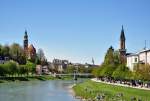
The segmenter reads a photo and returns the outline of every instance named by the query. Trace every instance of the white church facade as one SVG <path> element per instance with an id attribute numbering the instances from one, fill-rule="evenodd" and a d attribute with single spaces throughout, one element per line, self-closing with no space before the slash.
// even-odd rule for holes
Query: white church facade
<path id="1" fill-rule="evenodd" d="M 131 68 L 129 69 L 133 71 L 135 65 L 139 63 L 140 64 L 150 64 L 150 49 L 145 49 L 137 53 L 132 53 L 127 55 L 127 67 Z"/>

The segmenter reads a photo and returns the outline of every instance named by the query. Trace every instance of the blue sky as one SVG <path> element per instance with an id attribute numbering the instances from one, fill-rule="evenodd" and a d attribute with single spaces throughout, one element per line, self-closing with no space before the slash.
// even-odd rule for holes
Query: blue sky
<path id="1" fill-rule="evenodd" d="M 119 49 L 119 41 L 121 26 L 124 25 L 125 32 L 126 38 L 126 47 L 128 52 L 135 52 L 141 50 L 144 46 L 144 41 L 147 40 L 147 47 L 150 48 L 150 5 L 150 0 L 0 0 L 0 44 L 10 44 L 14 42 L 20 43 L 22 46 L 23 42 L 23 38 L 25 29 L 27 29 L 29 37 L 29 42 L 33 44 L 37 49 L 41 48 L 45 51 L 46 56 L 50 61 L 54 58 L 67 59 L 73 62 L 77 62 L 84 63 L 86 62 L 91 63 L 92 57 L 94 58 L 96 64 L 100 64 L 103 60 L 105 54 L 108 48 L 112 45 L 115 49 Z"/>

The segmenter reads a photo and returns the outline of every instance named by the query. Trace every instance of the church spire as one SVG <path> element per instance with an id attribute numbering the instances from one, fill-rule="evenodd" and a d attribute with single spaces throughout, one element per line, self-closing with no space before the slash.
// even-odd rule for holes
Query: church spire
<path id="1" fill-rule="evenodd" d="M 24 46 L 24 50 L 27 55 L 28 47 L 28 39 L 27 30 L 25 30 L 24 38 L 23 42 Z"/>
<path id="2" fill-rule="evenodd" d="M 26 28 L 25 31 L 24 39 L 25 38 L 27 38 L 28 37 Z"/>
<path id="3" fill-rule="evenodd" d="M 123 25 L 122 24 L 121 36 L 120 35 L 120 40 L 125 40 L 125 37 Z"/>
<path id="4" fill-rule="evenodd" d="M 126 51 L 125 42 L 126 38 L 125 40 L 125 35 L 123 25 L 122 26 L 120 38 L 120 47 L 119 51 L 120 53 L 120 57 L 121 63 L 126 63 Z"/>
<path id="5" fill-rule="evenodd" d="M 120 38 L 120 49 L 125 49 L 125 35 L 123 25 L 122 26 Z"/>

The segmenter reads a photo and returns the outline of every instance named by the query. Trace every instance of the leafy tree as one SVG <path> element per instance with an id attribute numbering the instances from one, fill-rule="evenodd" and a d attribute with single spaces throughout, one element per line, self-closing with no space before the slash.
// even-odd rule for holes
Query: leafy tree
<path id="1" fill-rule="evenodd" d="M 116 66 L 120 64 L 119 51 L 114 51 L 113 57 L 114 59 L 114 63 Z"/>
<path id="2" fill-rule="evenodd" d="M 136 66 L 135 64 L 134 71 L 134 78 L 137 79 L 146 80 L 150 80 L 150 65 L 148 64 L 137 64 Z"/>
<path id="3" fill-rule="evenodd" d="M 6 61 L 5 65 L 9 74 L 13 75 L 18 73 L 18 67 L 16 63 L 17 62 L 11 61 L 7 62 Z"/>
<path id="4" fill-rule="evenodd" d="M 114 77 L 116 79 L 129 79 L 130 73 L 128 66 L 127 68 L 123 63 L 121 66 L 120 64 L 114 72 L 113 71 L 112 77 Z"/>
<path id="5" fill-rule="evenodd" d="M 4 65 L 2 64 L 0 64 L 0 76 L 5 76 L 6 74 L 6 69 Z"/>
<path id="6" fill-rule="evenodd" d="M 22 75 L 27 73 L 28 72 L 27 67 L 26 65 L 20 65 L 19 68 L 19 73 Z"/>
<path id="7" fill-rule="evenodd" d="M 101 76 L 100 71 L 104 68 L 101 68 L 101 66 L 97 68 L 95 68 L 92 70 L 92 74 L 96 77 L 100 77 Z"/>
<path id="8" fill-rule="evenodd" d="M 67 73 L 73 73 L 75 69 L 76 68 L 72 65 L 68 65 L 65 71 Z"/>
<path id="9" fill-rule="evenodd" d="M 108 65 L 106 64 L 110 65 L 108 64 L 114 64 L 114 50 L 112 46 L 107 50 L 106 56 L 105 54 L 104 64 Z"/>
<path id="10" fill-rule="evenodd" d="M 3 47 L 0 43 L 0 55 L 1 57 L 3 55 L 2 51 L 2 47 Z"/>
<path id="11" fill-rule="evenodd" d="M 85 73 L 92 73 L 92 72 L 95 67 L 87 67 L 89 68 L 85 68 Z"/>
<path id="12" fill-rule="evenodd" d="M 48 63 L 43 50 L 42 49 L 38 49 L 37 55 L 37 59 L 36 62 L 41 64 L 42 66 L 47 65 L 48 65 Z"/>
<path id="13" fill-rule="evenodd" d="M 84 66 L 79 66 L 78 68 L 78 72 L 81 73 L 85 73 L 86 69 Z"/>
<path id="14" fill-rule="evenodd" d="M 35 64 L 39 64 L 37 65 L 41 64 L 41 62 L 38 56 L 36 56 L 35 63 Z"/>
<path id="15" fill-rule="evenodd" d="M 102 65 L 101 70 L 99 73 L 100 73 L 100 76 L 111 77 L 112 74 L 115 69 L 115 65 L 114 64 L 110 64 L 108 65 Z"/>
<path id="16" fill-rule="evenodd" d="M 25 55 L 23 53 L 22 55 L 18 57 L 18 63 L 21 64 L 26 64 L 26 62 L 27 60 Z"/>
<path id="17" fill-rule="evenodd" d="M 11 45 L 10 48 L 10 52 L 11 58 L 15 61 L 16 61 L 20 64 L 25 64 L 26 62 L 26 56 L 25 56 L 23 48 L 19 45 L 19 44 L 15 43 Z"/>
<path id="18" fill-rule="evenodd" d="M 117 51 L 114 52 L 114 50 L 112 46 L 107 50 L 107 52 L 105 56 L 104 62 L 103 63 L 100 67 L 100 69 L 96 69 L 99 71 L 95 72 L 97 71 L 94 72 L 99 74 L 95 74 L 98 76 L 102 76 L 111 77 L 112 74 L 114 70 L 115 70 L 119 63 L 119 55 Z"/>
<path id="19" fill-rule="evenodd" d="M 38 49 L 37 55 L 40 61 L 43 59 L 45 59 L 45 55 L 43 50 L 41 49 L 42 48 Z"/>
<path id="20" fill-rule="evenodd" d="M 34 72 L 35 74 L 36 64 L 33 63 L 29 61 L 28 60 L 26 66 L 27 70 L 27 74 L 28 76 L 29 72 L 33 74 Z"/>
<path id="21" fill-rule="evenodd" d="M 117 72 L 121 70 L 116 68 L 120 68 L 119 65 L 121 65 L 120 62 L 119 56 L 119 52 L 118 51 L 114 51 L 113 47 L 111 46 L 107 51 L 106 55 L 105 56 L 104 61 L 100 67 L 98 68 L 100 69 L 95 69 L 93 72 L 95 75 L 96 76 L 112 77 L 112 75 L 115 76 L 115 75 L 119 76 L 120 74 L 121 73 Z M 115 72 L 114 74 L 112 73 Z"/>
<path id="22" fill-rule="evenodd" d="M 8 45 L 6 45 L 2 47 L 2 52 L 3 56 L 5 56 L 9 57 L 11 55 L 9 53 L 10 49 Z"/>

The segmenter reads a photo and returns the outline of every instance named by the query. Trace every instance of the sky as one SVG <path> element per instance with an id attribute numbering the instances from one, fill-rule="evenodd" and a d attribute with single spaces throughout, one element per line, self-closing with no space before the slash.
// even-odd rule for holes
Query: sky
<path id="1" fill-rule="evenodd" d="M 122 24 L 124 27 L 126 39 L 126 46 L 127 52 L 136 52 L 143 49 L 145 44 L 145 39 L 147 43 L 147 48 L 150 48 L 150 4 L 150 0 L 0 0 L 0 44 L 4 45 L 6 44 L 10 45 L 15 42 L 23 46 L 23 37 L 26 28 L 29 38 L 29 44 L 33 44 L 37 50 L 42 47 L 48 60 L 51 61 L 55 58 L 62 59 L 67 59 L 72 62 L 77 63 L 92 63 L 92 57 L 95 61 L 95 64 L 102 64 L 106 51 L 112 45 L 116 50 L 119 49 L 119 44 L 121 28 Z"/>

